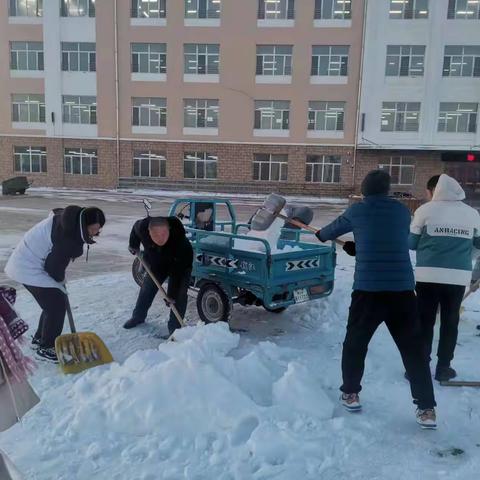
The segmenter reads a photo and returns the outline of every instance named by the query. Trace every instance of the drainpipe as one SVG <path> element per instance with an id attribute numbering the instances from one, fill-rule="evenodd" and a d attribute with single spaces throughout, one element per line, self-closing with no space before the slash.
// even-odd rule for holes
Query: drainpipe
<path id="1" fill-rule="evenodd" d="M 360 109 L 361 107 L 361 97 L 363 78 L 363 70 L 365 47 L 366 25 L 367 20 L 368 0 L 364 0 L 363 24 L 362 29 L 361 53 L 360 62 L 359 80 L 358 84 L 357 101 L 357 111 L 355 127 L 355 132 L 353 156 L 352 194 L 355 190 L 357 151 L 358 139 L 359 133 L 359 129 L 361 113 Z"/>
<path id="2" fill-rule="evenodd" d="M 118 53 L 118 25 L 117 4 L 117 0 L 114 0 L 114 52 L 115 74 L 115 106 L 116 128 L 116 149 L 117 171 L 117 188 L 119 184 L 120 172 L 120 143 L 119 120 L 119 76 Z"/>

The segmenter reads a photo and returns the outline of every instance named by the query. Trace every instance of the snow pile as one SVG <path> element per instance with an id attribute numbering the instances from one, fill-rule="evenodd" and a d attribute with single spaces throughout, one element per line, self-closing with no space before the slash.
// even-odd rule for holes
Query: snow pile
<path id="1" fill-rule="evenodd" d="M 176 335 L 176 342 L 162 343 L 157 350 L 140 351 L 130 356 L 123 365 L 115 364 L 90 370 L 55 391 L 55 396 L 25 420 L 26 429 L 33 429 L 46 419 L 48 426 L 37 438 L 23 439 L 23 448 L 38 449 L 38 455 L 47 464 L 54 465 L 59 478 L 93 478 L 196 479 L 205 478 L 246 479 L 258 471 L 270 476 L 282 471 L 290 472 L 284 478 L 291 478 L 299 471 L 308 474 L 302 452 L 310 443 L 293 448 L 301 437 L 303 428 L 319 430 L 323 422 L 332 421 L 334 406 L 322 389 L 318 373 L 298 361 L 285 363 L 281 361 L 281 349 L 270 342 L 263 342 L 247 355 L 236 359 L 230 353 L 239 346 L 240 336 L 231 332 L 224 323 L 187 328 Z M 74 443 L 77 460 L 62 463 L 61 459 L 69 457 Z M 319 451 L 315 463 L 318 468 L 325 454 Z M 50 474 L 37 473 L 37 479 L 52 478 Z M 70 476 L 77 470 L 82 476 Z M 27 460 L 20 455 L 22 463 Z"/>
<path id="2" fill-rule="evenodd" d="M 285 221 L 277 217 L 269 228 L 263 231 L 251 230 L 245 235 L 252 237 L 259 238 L 267 241 L 270 246 L 271 252 L 272 254 L 289 252 L 294 251 L 301 251 L 302 247 L 287 245 L 282 248 L 278 248 L 278 241 Z M 249 251 L 254 251 L 265 252 L 264 244 L 260 242 L 243 239 L 236 239 L 234 242 L 234 248 L 238 250 Z"/>
<path id="3" fill-rule="evenodd" d="M 78 330 L 93 330 L 103 338 L 119 363 L 101 367 L 73 376 L 61 375 L 53 365 L 41 363 L 32 381 L 42 400 L 21 424 L 0 435 L 0 445 L 29 480 L 267 480 L 339 480 L 418 480 L 475 480 L 480 468 L 480 397 L 476 389 L 436 388 L 439 428 L 438 432 L 422 432 L 415 423 L 414 410 L 400 357 L 384 325 L 379 328 L 369 348 L 362 391 L 363 413 L 352 415 L 338 406 L 342 344 L 345 330 L 354 260 L 340 252 L 334 294 L 325 299 L 292 307 L 282 314 L 272 315 L 260 308 L 235 308 L 231 327 L 246 329 L 245 334 L 231 333 L 225 324 L 190 327 L 176 333 L 177 342 L 161 343 L 151 334 L 160 332 L 169 315 L 163 302 L 155 301 L 146 324 L 129 331 L 121 329 L 138 292 L 130 277 L 123 273 L 88 278 L 68 284 Z M 454 365 L 463 379 L 477 379 L 479 339 L 476 335 L 478 297 L 472 296 L 462 320 Z M 30 295 L 20 290 L 17 304 L 20 314 L 35 327 L 40 313 Z M 190 302 L 187 318 L 196 322 L 195 303 Z M 459 449 L 466 453 L 453 456 Z"/>

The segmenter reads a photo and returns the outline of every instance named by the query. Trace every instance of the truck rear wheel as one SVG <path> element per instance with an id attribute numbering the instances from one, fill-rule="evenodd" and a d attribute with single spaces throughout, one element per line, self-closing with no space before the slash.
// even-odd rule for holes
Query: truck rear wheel
<path id="1" fill-rule="evenodd" d="M 228 322 L 232 311 L 232 304 L 231 300 L 223 289 L 215 283 L 205 283 L 200 288 L 197 298 L 197 307 L 198 313 L 202 321 L 206 323 L 215 323 L 221 321 Z"/>

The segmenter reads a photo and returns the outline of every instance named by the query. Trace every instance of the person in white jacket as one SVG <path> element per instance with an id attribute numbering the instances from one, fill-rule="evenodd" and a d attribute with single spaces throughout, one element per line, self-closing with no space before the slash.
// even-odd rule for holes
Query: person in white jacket
<path id="1" fill-rule="evenodd" d="M 37 355 L 48 360 L 57 361 L 54 345 L 56 337 L 62 333 L 66 309 L 65 271 L 70 262 L 82 255 L 84 244 L 90 245 L 95 243 L 93 237 L 98 235 L 105 222 L 105 215 L 98 207 L 83 208 L 72 204 L 64 209 L 56 209 L 53 214 L 30 229 L 19 243 L 10 257 L 5 268 L 5 272 L 9 278 L 24 285 L 27 290 L 32 294 L 42 310 L 38 328 L 32 342 L 37 348 Z"/>
<path id="2" fill-rule="evenodd" d="M 430 201 L 417 209 L 412 222 L 409 241 L 411 249 L 417 251 L 417 259 L 415 272 L 417 293 L 422 333 L 426 348 L 426 354 L 430 357 L 432 348 L 433 334 L 437 311 L 440 305 L 440 336 L 437 354 L 438 360 L 434 378 L 439 381 L 446 381 L 456 376 L 456 371 L 449 365 L 453 359 L 457 339 L 461 305 L 466 287 L 470 285 L 472 274 L 472 255 L 474 247 L 480 248 L 480 215 L 478 211 L 464 203 L 465 192 L 457 181 L 445 174 L 431 178 L 426 186 Z"/>

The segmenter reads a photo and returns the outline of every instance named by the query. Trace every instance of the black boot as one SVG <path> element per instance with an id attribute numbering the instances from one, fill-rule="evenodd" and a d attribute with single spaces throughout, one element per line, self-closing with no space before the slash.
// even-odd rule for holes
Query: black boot
<path id="1" fill-rule="evenodd" d="M 145 322 L 144 320 L 138 320 L 134 318 L 132 318 L 126 322 L 123 326 L 123 328 L 128 329 L 134 328 L 135 327 Z"/>
<path id="2" fill-rule="evenodd" d="M 437 365 L 434 379 L 440 382 L 444 381 L 448 381 L 456 377 L 457 375 L 455 370 L 449 366 L 445 366 Z"/>
<path id="3" fill-rule="evenodd" d="M 54 347 L 48 348 L 39 346 L 39 347 L 36 352 L 36 355 L 42 359 L 45 360 L 49 361 L 53 363 L 58 363 L 58 360 L 55 349 Z"/>

